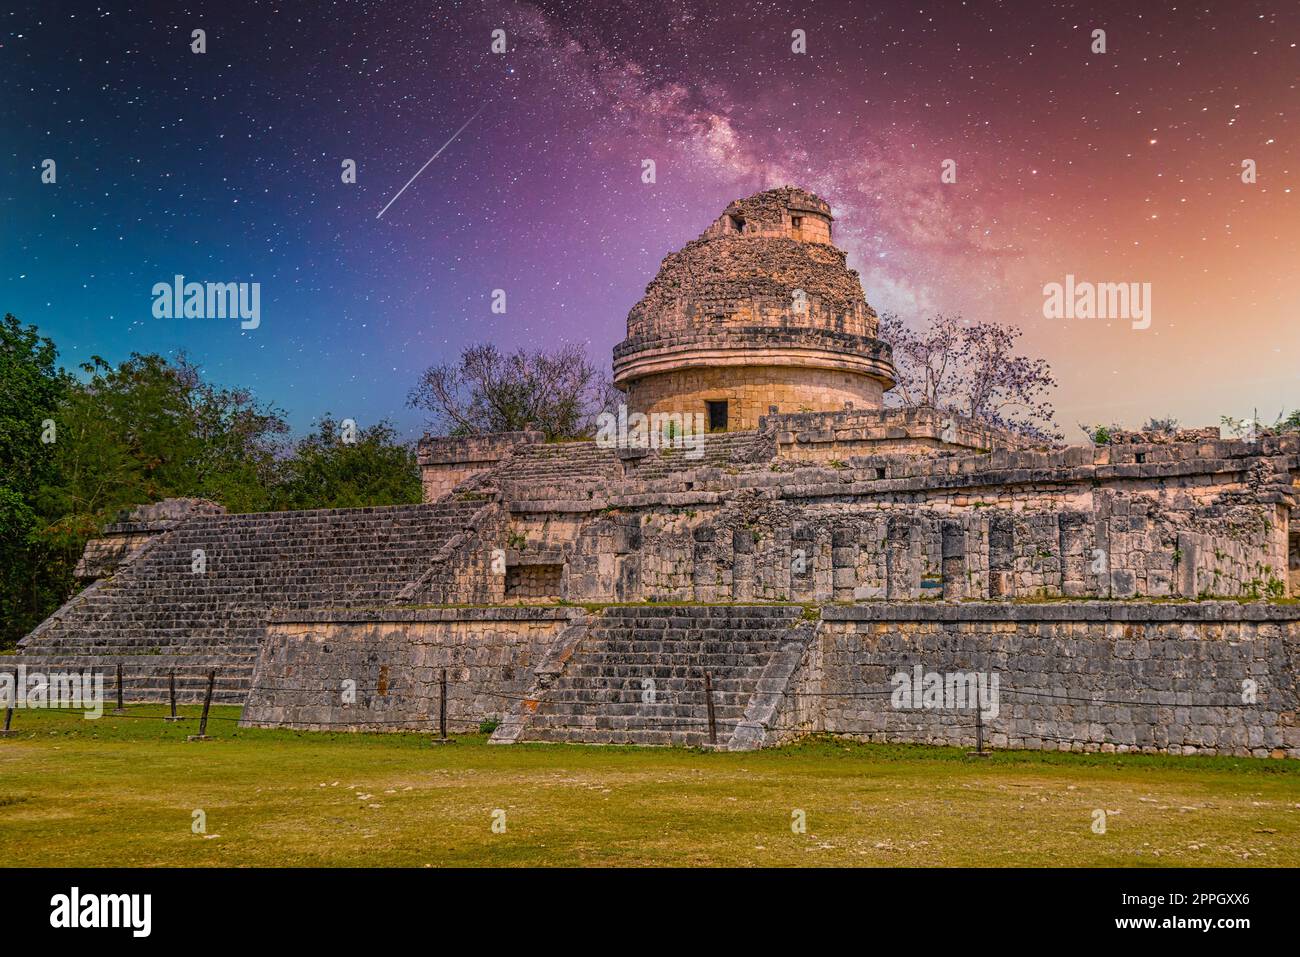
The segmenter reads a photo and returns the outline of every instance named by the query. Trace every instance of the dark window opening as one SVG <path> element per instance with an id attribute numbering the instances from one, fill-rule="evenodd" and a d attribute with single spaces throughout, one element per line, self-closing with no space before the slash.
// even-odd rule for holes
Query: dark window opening
<path id="1" fill-rule="evenodd" d="M 802 217 L 798 216 L 793 216 L 791 221 L 792 223 L 792 228 L 797 229 L 801 228 Z"/>
<path id="2" fill-rule="evenodd" d="M 737 233 L 743 233 L 745 224 L 745 219 L 736 216 L 732 216 L 731 221 Z"/>
<path id="3" fill-rule="evenodd" d="M 713 432 L 726 432 L 728 425 L 728 404 L 726 400 L 706 402 L 708 422 L 708 431 Z"/>

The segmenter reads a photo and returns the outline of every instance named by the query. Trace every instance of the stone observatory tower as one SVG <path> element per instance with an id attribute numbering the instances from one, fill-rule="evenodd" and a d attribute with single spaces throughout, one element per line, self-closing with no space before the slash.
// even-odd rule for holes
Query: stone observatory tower
<path id="1" fill-rule="evenodd" d="M 754 429 L 772 405 L 784 412 L 844 410 L 846 402 L 859 409 L 880 409 L 883 393 L 895 383 L 890 347 L 877 338 L 878 316 L 865 300 L 858 273 L 846 267 L 846 253 L 833 244 L 830 204 L 811 193 L 788 185 L 734 201 L 700 237 L 665 258 L 658 273 L 627 318 L 627 338 L 614 349 L 614 384 L 626 392 L 630 412 L 704 413 L 710 431 Z"/>

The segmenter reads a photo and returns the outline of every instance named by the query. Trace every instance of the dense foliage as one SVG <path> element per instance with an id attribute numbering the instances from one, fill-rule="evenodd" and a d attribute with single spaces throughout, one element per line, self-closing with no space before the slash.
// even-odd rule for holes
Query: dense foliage
<path id="1" fill-rule="evenodd" d="M 209 383 L 188 359 L 136 354 L 115 366 L 96 356 L 75 375 L 58 367 L 55 344 L 9 314 L 0 323 L 0 647 L 10 647 L 75 591 L 73 570 L 87 539 L 133 506 L 176 496 L 213 499 L 233 512 L 418 503 L 421 492 L 415 453 L 386 422 L 356 429 L 325 414 L 313 433 L 292 441 L 282 411 L 258 402 L 247 390 L 222 388 Z"/>

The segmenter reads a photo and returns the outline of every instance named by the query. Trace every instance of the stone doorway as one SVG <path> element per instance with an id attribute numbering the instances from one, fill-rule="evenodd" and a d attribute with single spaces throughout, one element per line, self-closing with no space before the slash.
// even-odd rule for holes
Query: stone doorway
<path id="1" fill-rule="evenodd" d="M 726 432 L 728 428 L 728 403 L 725 399 L 718 401 L 706 401 L 708 432 Z"/>

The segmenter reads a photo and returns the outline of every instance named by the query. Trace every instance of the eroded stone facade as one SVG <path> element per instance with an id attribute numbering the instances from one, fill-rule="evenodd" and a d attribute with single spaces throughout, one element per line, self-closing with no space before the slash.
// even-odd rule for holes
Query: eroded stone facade
<path id="1" fill-rule="evenodd" d="M 627 338 L 614 350 L 614 382 L 626 391 L 628 408 L 637 412 L 706 412 L 708 402 L 728 402 L 726 429 L 753 429 L 771 405 L 786 411 L 842 409 L 847 401 L 864 408 L 880 408 L 882 392 L 894 383 L 889 346 L 877 339 L 878 318 L 865 299 L 857 272 L 846 267 L 846 254 L 831 243 L 831 210 L 824 200 L 790 186 L 735 201 L 703 235 L 664 259 L 660 271 L 627 318 Z"/>
<path id="2" fill-rule="evenodd" d="M 733 202 L 703 236 L 670 257 L 628 318 L 628 337 L 615 351 L 615 373 L 633 411 L 699 412 L 726 401 L 727 429 L 679 447 L 548 441 L 535 432 L 422 440 L 423 506 L 227 516 L 208 503 L 168 504 L 129 517 L 87 548 L 81 572 L 94 582 L 26 638 L 14 662 L 108 672 L 124 662 L 129 696 L 157 700 L 172 669 L 190 700 L 216 670 L 219 700 L 246 700 L 245 724 L 324 729 L 429 730 L 436 726 L 443 668 L 453 731 L 499 718 L 495 743 L 532 740 L 761 747 L 817 730 L 879 740 L 971 745 L 975 729 L 970 712 L 896 708 L 887 703 L 890 678 L 909 668 L 999 676 L 1003 707 L 980 728 L 994 746 L 1299 756 L 1297 666 L 1300 662 L 1300 434 L 1220 441 L 1217 429 L 1118 434 L 1104 447 L 1034 448 L 1025 438 L 947 412 L 880 408 L 894 369 L 856 275 L 833 244 L 830 206 L 790 187 Z"/>

